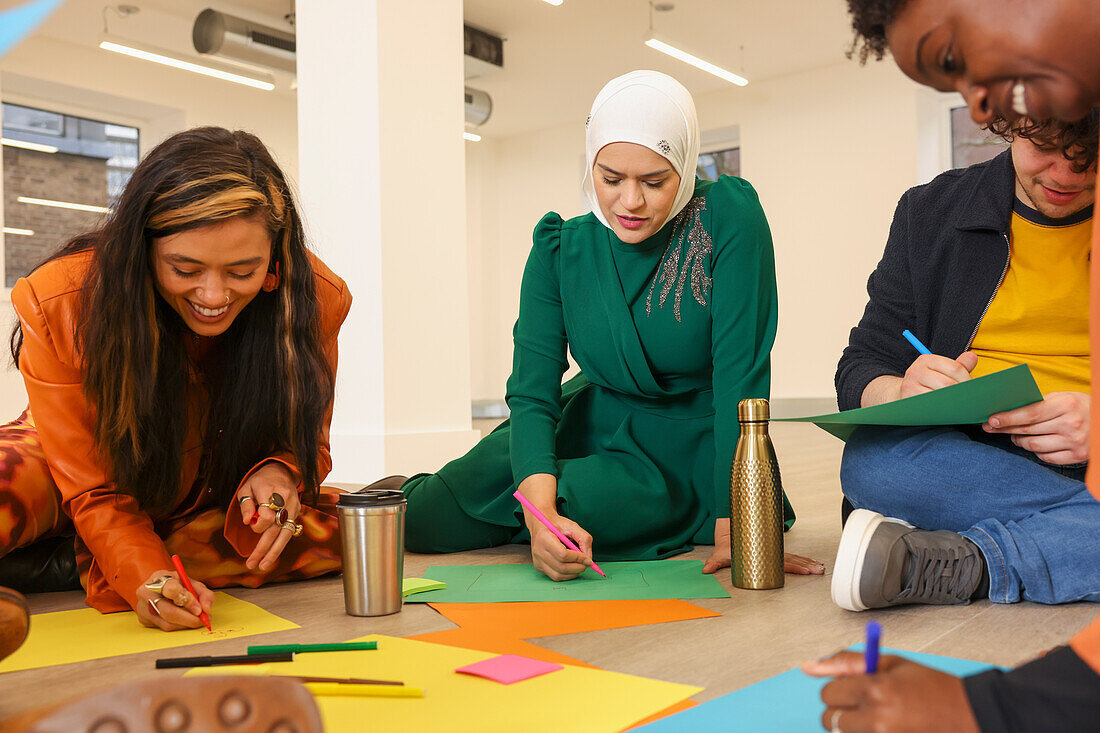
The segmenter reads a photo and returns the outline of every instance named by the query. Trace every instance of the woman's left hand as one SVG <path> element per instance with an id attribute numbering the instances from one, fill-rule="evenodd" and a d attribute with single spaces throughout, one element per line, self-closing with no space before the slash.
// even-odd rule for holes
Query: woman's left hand
<path id="1" fill-rule="evenodd" d="M 716 520 L 715 531 L 715 546 L 713 552 L 704 564 L 703 573 L 712 574 L 718 570 L 731 566 L 731 554 L 730 527 L 728 518 L 721 518 Z M 784 559 L 784 569 L 786 573 L 797 574 L 823 574 L 825 570 L 824 564 L 810 558 L 785 552 Z"/>
<path id="2" fill-rule="evenodd" d="M 283 464 L 272 461 L 255 470 L 237 492 L 236 499 L 244 523 L 261 536 L 255 548 L 245 562 L 249 569 L 270 570 L 293 535 L 292 531 L 282 527 L 283 522 L 296 521 L 301 511 L 296 478 Z M 272 504 L 280 504 L 278 500 L 272 501 L 274 494 L 282 498 L 282 509 L 276 510 L 271 508 Z"/>

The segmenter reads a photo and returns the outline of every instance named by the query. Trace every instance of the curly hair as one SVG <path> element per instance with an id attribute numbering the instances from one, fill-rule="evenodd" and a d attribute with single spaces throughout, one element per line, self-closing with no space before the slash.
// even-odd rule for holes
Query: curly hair
<path id="1" fill-rule="evenodd" d="M 905 5 L 908 0 L 847 0 L 849 12 L 852 17 L 852 26 L 854 37 L 847 53 L 848 58 L 858 57 L 860 63 L 864 65 L 870 56 L 879 61 L 883 58 L 888 48 L 886 36 L 886 27 L 890 24 Z"/>
<path id="2" fill-rule="evenodd" d="M 1029 139 L 1035 146 L 1044 151 L 1060 150 L 1063 156 L 1069 161 L 1074 172 L 1082 173 L 1093 167 L 1097 161 L 1100 138 L 1100 111 L 1094 108 L 1084 117 L 1076 122 L 1068 123 L 1055 120 L 1035 121 L 1023 119 L 1012 122 L 997 116 L 985 126 L 988 130 L 1010 144 L 1016 138 Z"/>

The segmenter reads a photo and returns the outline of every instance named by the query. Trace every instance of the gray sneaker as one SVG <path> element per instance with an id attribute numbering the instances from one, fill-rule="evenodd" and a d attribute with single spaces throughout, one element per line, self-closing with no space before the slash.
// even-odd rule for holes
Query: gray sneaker
<path id="1" fill-rule="evenodd" d="M 977 546 L 962 535 L 947 530 L 933 531 L 919 530 L 900 520 L 858 508 L 849 516 L 840 541 L 831 586 L 832 599 L 840 607 L 853 611 L 907 604 L 967 604 L 983 578 L 983 559 Z"/>

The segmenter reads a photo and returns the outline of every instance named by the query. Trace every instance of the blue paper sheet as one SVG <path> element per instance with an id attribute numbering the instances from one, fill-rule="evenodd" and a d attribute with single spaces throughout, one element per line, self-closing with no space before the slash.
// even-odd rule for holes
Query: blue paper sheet
<path id="1" fill-rule="evenodd" d="M 695 733 L 710 731 L 728 733 L 768 731 L 772 733 L 802 733 L 822 730 L 820 720 L 825 708 L 820 698 L 820 691 L 830 679 L 810 677 L 798 669 L 793 669 L 638 729 L 639 733 L 680 733 L 684 731 Z M 903 656 L 924 665 L 960 676 L 967 676 L 993 668 L 990 664 L 941 656 L 883 648 L 881 653 Z M 851 650 L 862 651 L 862 645 L 855 645 Z"/>
<path id="2" fill-rule="evenodd" d="M 63 0 L 35 0 L 0 13 L 0 57 L 5 54 L 22 40 L 43 22 L 62 4 Z"/>

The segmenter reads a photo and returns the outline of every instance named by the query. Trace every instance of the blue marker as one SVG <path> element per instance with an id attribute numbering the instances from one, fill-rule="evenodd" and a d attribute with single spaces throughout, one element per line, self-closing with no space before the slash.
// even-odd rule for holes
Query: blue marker
<path id="1" fill-rule="evenodd" d="M 916 350 L 922 354 L 931 354 L 932 352 L 916 337 L 907 329 L 902 332 L 902 334 L 913 346 Z"/>
<path id="2" fill-rule="evenodd" d="M 875 621 L 870 621 L 866 626 L 867 639 L 865 647 L 865 665 L 867 674 L 874 674 L 877 670 L 879 658 L 879 649 L 881 633 L 881 627 L 879 623 Z"/>

